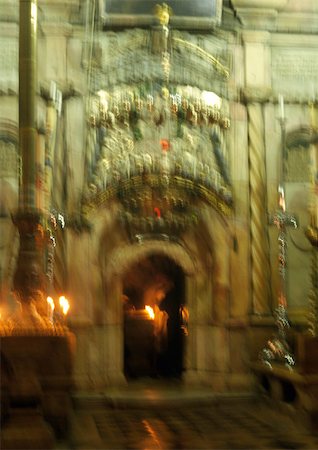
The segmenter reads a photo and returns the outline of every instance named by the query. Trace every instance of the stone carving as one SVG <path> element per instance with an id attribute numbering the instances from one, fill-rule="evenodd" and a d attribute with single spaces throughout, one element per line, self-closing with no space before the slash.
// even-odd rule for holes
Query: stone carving
<path id="1" fill-rule="evenodd" d="M 286 168 L 286 181 L 299 182 L 308 182 L 310 179 L 310 163 L 309 152 L 308 148 L 300 146 L 296 148 L 290 148 L 288 152 L 288 156 Z"/>
<path id="2" fill-rule="evenodd" d="M 294 91 L 296 98 L 299 93 L 306 94 L 312 98 L 318 95 L 317 94 L 318 70 L 318 56 L 315 49 L 311 50 L 303 49 L 299 50 L 289 49 L 274 49 L 272 55 L 272 82 L 273 88 L 282 92 L 291 93 L 289 92 Z"/>
<path id="3" fill-rule="evenodd" d="M 229 70 L 225 62 L 229 55 L 226 41 L 215 37 L 204 38 L 204 47 L 202 38 L 185 33 L 163 29 L 167 34 L 164 42 L 156 42 L 155 49 L 153 39 L 158 27 L 151 30 L 128 30 L 116 34 L 108 33 L 99 39 L 98 65 L 91 75 L 95 94 L 91 96 L 91 118 L 87 144 L 87 180 L 82 210 L 86 214 L 116 198 L 124 205 L 124 213 L 120 218 L 131 236 L 150 233 L 178 234 L 199 220 L 194 206 L 197 198 L 213 206 L 222 214 L 229 214 L 232 204 L 231 184 L 228 169 L 228 158 L 224 136 L 230 125 L 228 102 L 216 94 L 224 96 Z"/>
<path id="4" fill-rule="evenodd" d="M 248 86 L 244 88 L 243 88 L 241 92 L 241 96 L 244 103 L 253 103 L 251 102 L 263 103 L 267 102 L 270 98 L 272 94 L 272 92 L 271 88 L 267 87 L 253 86 Z"/>
<path id="5" fill-rule="evenodd" d="M 181 266 L 184 271 L 187 275 L 193 275 L 197 269 L 194 264 L 199 262 L 193 260 L 185 249 L 177 243 L 162 240 L 158 241 L 152 240 L 145 240 L 142 245 L 134 244 L 136 245 L 131 245 L 121 246 L 114 250 L 109 257 L 109 262 L 107 265 L 107 276 L 109 280 L 114 273 L 118 275 L 127 272 L 133 262 L 144 259 L 147 255 L 159 252 L 173 259 L 177 264 Z"/>
<path id="6" fill-rule="evenodd" d="M 0 40 L 0 51 L 1 69 L 0 90 L 12 92 L 18 92 L 18 41 L 14 39 L 1 37 Z"/>
<path id="7" fill-rule="evenodd" d="M 315 145 L 317 130 L 311 127 L 302 126 L 288 132 L 286 136 L 286 175 L 286 181 L 299 182 L 307 182 L 311 179 L 310 166 L 310 145 Z"/>
<path id="8" fill-rule="evenodd" d="M 264 134 L 262 108 L 261 104 L 248 104 L 249 128 L 248 127 L 249 139 L 250 181 L 251 240 L 252 270 L 252 283 L 253 309 L 255 314 L 267 314 L 270 312 L 269 301 L 270 288 L 268 283 L 270 270 L 269 263 L 268 239 L 266 229 L 267 225 L 266 206 L 265 196 L 266 192 L 265 161 Z"/>
<path id="9" fill-rule="evenodd" d="M 12 142 L 4 140 L 0 140 L 0 177 L 3 178 L 8 177 L 17 178 L 19 171 L 19 160 L 18 155 L 16 149 L 16 145 Z"/>
<path id="10" fill-rule="evenodd" d="M 177 94 L 171 95 L 166 88 L 140 98 L 138 91 L 132 92 L 133 86 L 128 90 L 122 90 L 120 98 L 105 92 L 108 101 L 98 103 L 98 97 L 92 99 L 91 113 L 94 118 L 89 129 L 87 142 L 86 189 L 84 196 L 84 205 L 89 207 L 90 203 L 100 206 L 116 195 L 123 199 L 128 198 L 136 200 L 136 209 L 130 204 L 129 212 L 150 220 L 150 229 L 154 220 L 153 211 L 135 198 L 136 192 L 151 187 L 152 204 L 166 212 L 181 212 L 160 203 L 163 192 L 168 192 L 177 199 L 191 197 L 198 186 L 198 196 L 204 198 L 224 214 L 231 202 L 230 181 L 227 167 L 228 159 L 224 135 L 230 123 L 226 116 L 227 106 L 225 101 L 222 111 L 216 107 L 209 106 L 205 103 L 203 93 L 198 89 L 191 89 L 191 97 L 187 97 L 187 87 L 177 86 Z M 183 214 L 196 219 L 196 215 L 187 210 L 182 210 Z M 180 217 L 170 217 L 172 223 Z M 221 206 L 222 202 L 228 206 L 224 210 Z M 159 188 L 160 194 L 155 193 Z"/>
<path id="11" fill-rule="evenodd" d="M 272 59 L 273 78 L 283 78 L 298 79 L 318 79 L 318 56 L 315 50 L 312 51 L 303 49 L 299 51 L 285 49 L 283 50 L 277 50 L 273 52 Z"/>
<path id="12" fill-rule="evenodd" d="M 161 54 L 151 54 L 151 32 L 144 30 L 135 29 L 119 33 L 108 32 L 98 43 L 98 59 L 93 63 L 92 79 L 95 90 L 104 89 L 109 89 L 116 86 L 120 88 L 146 80 L 153 83 L 164 81 L 164 75 L 162 69 L 162 61 Z M 172 83 L 197 86 L 202 89 L 222 92 L 226 91 L 225 81 L 229 75 L 228 68 L 230 64 L 230 55 L 226 41 L 214 36 L 204 37 L 204 49 L 200 46 L 202 38 L 182 32 L 173 31 L 169 39 L 169 45 L 173 51 L 173 62 L 170 68 L 169 79 Z"/>

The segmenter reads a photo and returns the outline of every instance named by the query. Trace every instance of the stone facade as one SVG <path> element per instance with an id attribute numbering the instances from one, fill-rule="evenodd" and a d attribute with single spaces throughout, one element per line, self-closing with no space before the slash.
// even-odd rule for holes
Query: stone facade
<path id="1" fill-rule="evenodd" d="M 189 311 L 189 333 L 185 344 L 183 383 L 210 385 L 215 391 L 253 390 L 249 366 L 273 331 L 274 321 L 272 313 L 277 303 L 278 275 L 278 248 L 276 228 L 268 225 L 268 215 L 276 211 L 278 206 L 279 163 L 282 152 L 279 95 L 283 95 L 287 139 L 317 125 L 308 103 L 317 101 L 318 29 L 318 11 L 314 0 L 303 0 L 301 14 L 295 0 L 233 0 L 231 9 L 224 1 L 223 24 L 200 32 L 189 30 L 171 30 L 169 70 L 169 84 L 175 88 L 192 87 L 192 92 L 213 91 L 222 99 L 231 126 L 227 129 L 216 128 L 222 138 L 222 151 L 229 174 L 234 207 L 229 214 L 198 198 L 191 205 L 200 208 L 200 219 L 197 225 L 182 231 L 177 240 L 158 241 L 155 236 L 142 242 L 132 241 L 123 225 L 119 225 L 117 216 L 123 205 L 116 197 L 105 197 L 105 186 L 100 187 L 101 193 L 92 206 L 86 195 L 108 174 L 99 170 L 103 159 L 96 155 L 98 127 L 92 125 L 94 102 L 101 90 L 114 93 L 127 92 L 158 81 L 163 72 L 162 61 L 153 48 L 153 28 L 135 28 L 133 21 L 126 30 L 93 27 L 91 3 L 77 0 L 59 1 L 39 1 L 38 74 L 38 127 L 45 135 L 45 146 L 52 146 L 50 173 L 52 188 L 46 195 L 45 208 L 61 211 L 66 217 L 67 227 L 56 235 L 55 270 L 55 294 L 66 293 L 70 301 L 69 326 L 76 335 L 75 381 L 78 389 L 100 389 L 126 383 L 124 373 L 123 288 L 126 272 L 148 255 L 163 255 L 182 269 L 184 276 L 184 301 Z M 18 49 L 17 2 L 1 0 L 0 53 L 4 62 L 0 69 L 0 257 L 1 309 L 4 316 L 16 307 L 9 291 L 15 266 L 16 246 L 11 244 L 15 231 L 10 215 L 18 205 L 19 161 L 17 154 L 18 96 Z M 304 152 L 310 152 L 312 144 L 300 151 L 290 148 L 290 167 L 286 184 L 287 209 L 298 216 L 299 227 L 288 235 L 288 312 L 296 327 L 305 326 L 310 285 L 310 248 L 303 231 L 309 223 L 309 179 L 294 173 L 298 164 L 304 166 Z M 172 120 L 167 115 L 165 125 L 150 125 L 147 118 L 143 130 L 147 146 L 155 145 L 173 129 Z M 193 122 L 186 125 L 190 140 L 183 139 L 182 144 L 190 148 L 198 133 L 201 148 L 210 145 L 203 125 L 195 129 Z M 128 145 L 128 130 L 121 127 L 110 150 L 125 153 Z M 51 110 L 50 95 L 51 84 L 63 97 L 62 106 Z M 89 205 L 89 215 L 83 205 Z M 82 226 L 86 219 L 90 227 Z"/>

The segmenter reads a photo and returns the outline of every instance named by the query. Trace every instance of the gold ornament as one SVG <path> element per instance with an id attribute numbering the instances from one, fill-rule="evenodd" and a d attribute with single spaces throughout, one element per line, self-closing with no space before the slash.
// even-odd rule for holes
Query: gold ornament
<path id="1" fill-rule="evenodd" d="M 155 8 L 155 14 L 159 20 L 160 24 L 163 26 L 167 26 L 169 23 L 170 17 L 172 13 L 172 9 L 165 3 L 164 3 L 161 5 L 157 4 Z"/>

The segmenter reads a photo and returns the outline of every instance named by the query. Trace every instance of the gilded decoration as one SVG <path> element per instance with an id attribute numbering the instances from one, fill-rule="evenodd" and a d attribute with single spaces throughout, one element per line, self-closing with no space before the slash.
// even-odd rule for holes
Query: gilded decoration
<path id="1" fill-rule="evenodd" d="M 198 223 L 200 214 L 198 206 L 200 202 L 207 203 L 223 215 L 229 215 L 232 208 L 231 182 L 227 165 L 227 155 L 225 134 L 230 125 L 228 114 L 228 105 L 216 94 L 179 86 L 172 94 L 166 87 L 149 94 L 139 88 L 134 91 L 119 90 L 111 95 L 103 91 L 92 97 L 87 159 L 87 185 L 83 201 L 83 212 L 87 214 L 115 199 L 124 207 L 118 219 L 125 222 L 132 236 L 141 232 L 145 233 L 164 232 L 178 234 L 190 226 Z"/>
<path id="2" fill-rule="evenodd" d="M 223 96 L 227 93 L 227 83 L 231 70 L 231 56 L 226 40 L 214 35 L 206 36 L 195 35 L 158 26 L 153 28 L 149 31 L 140 29 L 129 30 L 119 33 L 107 32 L 94 43 L 91 76 L 92 89 L 96 92 L 101 89 L 112 90 L 123 85 L 128 86 L 148 83 L 150 86 L 165 80 L 164 73 L 162 69 L 162 51 L 174 58 L 169 70 L 169 78 L 170 84 L 195 86 L 203 90 L 213 91 Z M 158 42 L 163 48 L 158 52 Z M 204 38 L 204 48 L 201 46 Z"/>
<path id="3" fill-rule="evenodd" d="M 123 224 L 132 239 L 139 235 L 151 234 L 177 236 L 200 221 L 200 205 L 206 203 L 223 215 L 230 215 L 232 208 L 232 196 L 226 144 L 226 131 L 230 128 L 229 103 L 224 95 L 229 75 L 229 65 L 225 62 L 226 44 L 213 36 L 202 49 L 198 41 L 181 32 L 170 32 L 169 23 L 172 11 L 165 3 L 156 7 L 157 25 L 153 26 L 150 33 L 145 30 L 131 30 L 121 33 L 108 33 L 106 39 L 99 40 L 99 62 L 92 71 L 93 92 L 90 99 L 86 164 L 87 171 L 82 213 L 87 216 L 97 208 L 105 206 L 111 201 L 119 202 L 121 206 L 117 220 Z"/>

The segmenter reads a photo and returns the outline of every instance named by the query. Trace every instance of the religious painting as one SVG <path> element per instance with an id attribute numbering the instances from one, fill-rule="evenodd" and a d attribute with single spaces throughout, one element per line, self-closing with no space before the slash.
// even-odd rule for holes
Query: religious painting
<path id="1" fill-rule="evenodd" d="M 222 0 L 166 0 L 165 3 L 172 9 L 172 20 L 182 17 L 189 18 L 195 18 L 208 20 L 219 23 L 221 19 L 222 4 Z M 157 0 L 105 0 L 105 13 L 110 17 L 112 16 L 123 15 L 140 16 L 153 16 L 156 5 L 164 3 Z"/>

